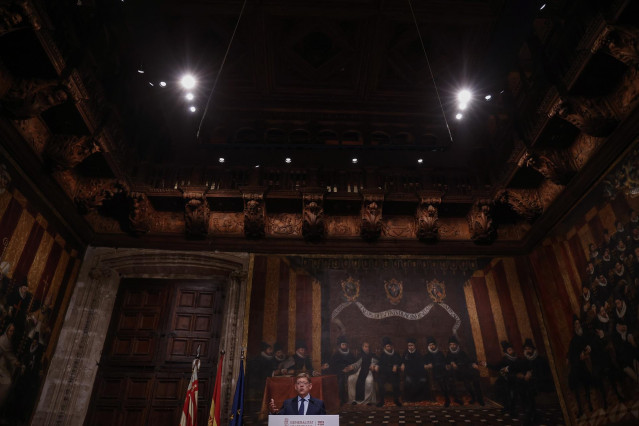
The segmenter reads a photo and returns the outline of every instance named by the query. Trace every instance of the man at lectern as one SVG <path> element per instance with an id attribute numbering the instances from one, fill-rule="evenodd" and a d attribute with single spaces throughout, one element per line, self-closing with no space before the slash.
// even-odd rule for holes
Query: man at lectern
<path id="1" fill-rule="evenodd" d="M 310 392 L 312 388 L 311 378 L 309 374 L 305 373 L 301 373 L 296 376 L 295 389 L 299 396 L 285 400 L 279 411 L 276 407 L 272 397 L 269 402 L 269 410 L 271 414 L 290 415 L 325 415 L 326 411 L 325 406 L 323 401 L 310 396 Z"/>

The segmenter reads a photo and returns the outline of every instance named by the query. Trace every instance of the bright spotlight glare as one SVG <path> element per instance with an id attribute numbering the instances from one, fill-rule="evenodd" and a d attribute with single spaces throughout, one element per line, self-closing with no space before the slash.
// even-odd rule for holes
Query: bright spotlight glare
<path id="1" fill-rule="evenodd" d="M 485 96 L 485 100 L 488 101 L 492 99 L 492 97 L 490 94 Z"/>
<path id="2" fill-rule="evenodd" d="M 187 93 L 185 96 L 186 99 L 190 101 L 194 99 L 194 95 L 191 93 Z"/>
<path id="3" fill-rule="evenodd" d="M 457 113 L 455 117 L 456 117 L 457 120 L 461 120 L 463 118 L 463 114 L 461 113 Z"/>
<path id="4" fill-rule="evenodd" d="M 196 112 L 197 108 L 194 106 L 192 106 L 188 109 L 192 112 Z"/>
<path id="5" fill-rule="evenodd" d="M 183 76 L 180 82 L 183 87 L 187 89 L 190 89 L 194 87 L 196 82 L 193 76 L 189 74 Z"/>
<path id="6" fill-rule="evenodd" d="M 421 158 L 417 160 L 418 164 L 422 164 L 423 162 L 423 158 L 422 160 Z"/>
<path id="7" fill-rule="evenodd" d="M 471 98 L 471 94 L 470 91 L 466 90 L 463 90 L 458 93 L 458 99 L 460 103 L 464 104 L 469 102 Z"/>
<path id="8" fill-rule="evenodd" d="M 353 164 L 355 164 L 359 161 L 358 160 L 357 158 L 353 158 L 352 161 Z"/>
<path id="9" fill-rule="evenodd" d="M 292 160 L 290 160 L 292 159 L 287 157 L 285 160 L 286 163 L 291 163 Z"/>
<path id="10" fill-rule="evenodd" d="M 222 157 L 220 157 L 219 160 L 220 163 L 224 163 L 225 161 L 226 160 Z"/>
<path id="11" fill-rule="evenodd" d="M 464 110 L 466 109 L 468 105 L 466 104 L 468 103 L 460 103 L 459 105 L 459 109 L 463 111 Z"/>
<path id="12" fill-rule="evenodd" d="M 137 72 L 141 74 L 144 74 L 144 70 L 142 69 L 138 69 Z"/>
<path id="13" fill-rule="evenodd" d="M 546 7 L 546 3 L 545 3 L 541 5 L 540 10 L 542 10 Z"/>
<path id="14" fill-rule="evenodd" d="M 167 83 L 163 81 L 160 81 L 159 85 L 162 87 L 166 87 Z"/>

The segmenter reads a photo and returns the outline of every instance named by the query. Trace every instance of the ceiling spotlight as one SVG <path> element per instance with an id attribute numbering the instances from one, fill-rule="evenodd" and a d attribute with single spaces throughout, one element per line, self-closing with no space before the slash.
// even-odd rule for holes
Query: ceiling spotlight
<path id="1" fill-rule="evenodd" d="M 358 159 L 357 158 L 353 158 L 352 161 L 353 164 L 357 164 L 358 163 Z"/>
<path id="2" fill-rule="evenodd" d="M 198 109 L 194 106 L 190 106 L 189 109 L 191 112 L 196 112 L 197 110 Z"/>
<path id="3" fill-rule="evenodd" d="M 289 162 L 290 164 L 292 160 L 291 159 L 291 158 L 287 157 L 285 160 L 285 161 L 288 165 Z"/>
<path id="4" fill-rule="evenodd" d="M 461 104 L 465 104 L 469 102 L 471 98 L 471 94 L 470 91 L 466 90 L 463 90 L 458 93 L 458 100 Z"/>
<path id="5" fill-rule="evenodd" d="M 463 118 L 463 114 L 461 113 L 457 113 L 455 117 L 456 117 L 457 120 L 461 120 Z"/>
<path id="6" fill-rule="evenodd" d="M 159 87 L 166 87 L 167 83 L 163 81 L 160 81 L 159 85 L 161 86 Z"/>
<path id="7" fill-rule="evenodd" d="M 492 99 L 492 95 L 488 94 L 490 95 L 486 95 L 485 98 L 485 100 L 488 101 Z"/>
<path id="8" fill-rule="evenodd" d="M 149 82 L 149 85 L 152 87 L 154 87 L 154 84 L 151 82 Z"/>
<path id="9" fill-rule="evenodd" d="M 546 3 L 542 4 L 539 10 L 543 10 L 546 6 Z"/>
<path id="10" fill-rule="evenodd" d="M 190 101 L 194 99 L 194 95 L 191 93 L 187 93 L 185 96 L 186 99 Z"/>
<path id="11" fill-rule="evenodd" d="M 138 73 L 143 74 L 144 74 L 144 70 L 140 68 L 140 69 L 137 70 Z"/>
<path id="12" fill-rule="evenodd" d="M 183 76 L 180 82 L 182 86 L 186 89 L 190 89 L 194 87 L 196 82 L 194 77 L 192 75 L 188 74 L 184 76 Z"/>
<path id="13" fill-rule="evenodd" d="M 417 160 L 418 164 L 422 164 L 423 163 L 423 159 L 421 158 Z"/>
<path id="14" fill-rule="evenodd" d="M 463 111 L 464 110 L 466 109 L 468 105 L 466 104 L 468 103 L 460 103 L 459 105 L 459 109 Z"/>
<path id="15" fill-rule="evenodd" d="M 258 164 L 254 166 L 256 167 L 254 168 L 258 168 L 261 166 Z"/>
<path id="16" fill-rule="evenodd" d="M 218 163 L 224 163 L 225 161 L 226 160 L 222 157 L 220 157 L 218 161 L 220 162 Z"/>

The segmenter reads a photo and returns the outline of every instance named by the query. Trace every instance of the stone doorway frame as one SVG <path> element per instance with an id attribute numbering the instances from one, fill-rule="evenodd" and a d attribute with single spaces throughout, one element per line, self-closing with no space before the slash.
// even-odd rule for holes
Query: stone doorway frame
<path id="1" fill-rule="evenodd" d="M 100 360 L 120 283 L 123 278 L 203 279 L 226 276 L 228 286 L 225 293 L 223 319 L 220 338 L 220 350 L 225 349 L 222 377 L 221 412 L 226 414 L 230 406 L 231 396 L 239 370 L 240 355 L 245 339 L 245 320 L 248 307 L 249 268 L 252 257 L 247 253 L 201 252 L 123 248 L 89 247 L 86 252 L 42 389 L 32 424 L 45 425 L 65 425 L 82 426 L 88 410 Z M 222 423 L 227 420 L 223 414 Z"/>

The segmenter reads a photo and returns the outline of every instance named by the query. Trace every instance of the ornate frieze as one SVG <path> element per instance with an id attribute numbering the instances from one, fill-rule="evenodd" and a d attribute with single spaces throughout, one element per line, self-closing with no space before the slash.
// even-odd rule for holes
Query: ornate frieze
<path id="1" fill-rule="evenodd" d="M 265 237 L 265 220 L 266 214 L 265 210 L 264 197 L 262 193 L 243 193 L 244 207 L 244 233 L 247 238 L 254 239 L 259 239 Z"/>
<path id="2" fill-rule="evenodd" d="M 639 65 L 639 29 L 634 27 L 615 25 L 607 25 L 596 42 L 594 44 L 591 50 L 595 52 L 601 49 L 615 58 L 629 66 L 633 67 Z"/>
<path id="3" fill-rule="evenodd" d="M 384 198 L 383 194 L 372 193 L 370 194 L 365 194 L 362 204 L 361 211 L 361 223 L 360 234 L 365 241 L 375 241 L 380 237 L 382 230 L 382 210 Z"/>
<path id="4" fill-rule="evenodd" d="M 183 197 L 185 201 L 185 209 L 184 214 L 186 236 L 197 238 L 206 238 L 208 234 L 210 211 L 208 203 L 206 199 L 205 192 L 201 191 L 195 191 L 183 190 Z"/>
<path id="5" fill-rule="evenodd" d="M 96 143 L 94 139 L 89 136 L 65 135 L 54 135 L 48 141 L 45 148 L 45 155 L 52 170 L 66 170 L 74 168 L 92 154 L 99 151 L 99 147 Z"/>
<path id="6" fill-rule="evenodd" d="M 467 217 L 471 240 L 478 244 L 491 244 L 495 239 L 497 235 L 496 228 L 492 215 L 493 201 L 489 199 L 480 199 L 474 203 Z"/>
<path id="7" fill-rule="evenodd" d="M 310 241 L 317 241 L 324 238 L 326 228 L 324 216 L 323 201 L 323 193 L 319 193 L 315 194 L 303 194 L 303 213 L 302 234 L 305 240 Z"/>
<path id="8" fill-rule="evenodd" d="M 421 194 L 416 213 L 417 237 L 420 241 L 429 242 L 433 242 L 439 240 L 439 226 L 438 209 L 441 203 L 441 195 L 438 196 L 429 194 Z"/>

